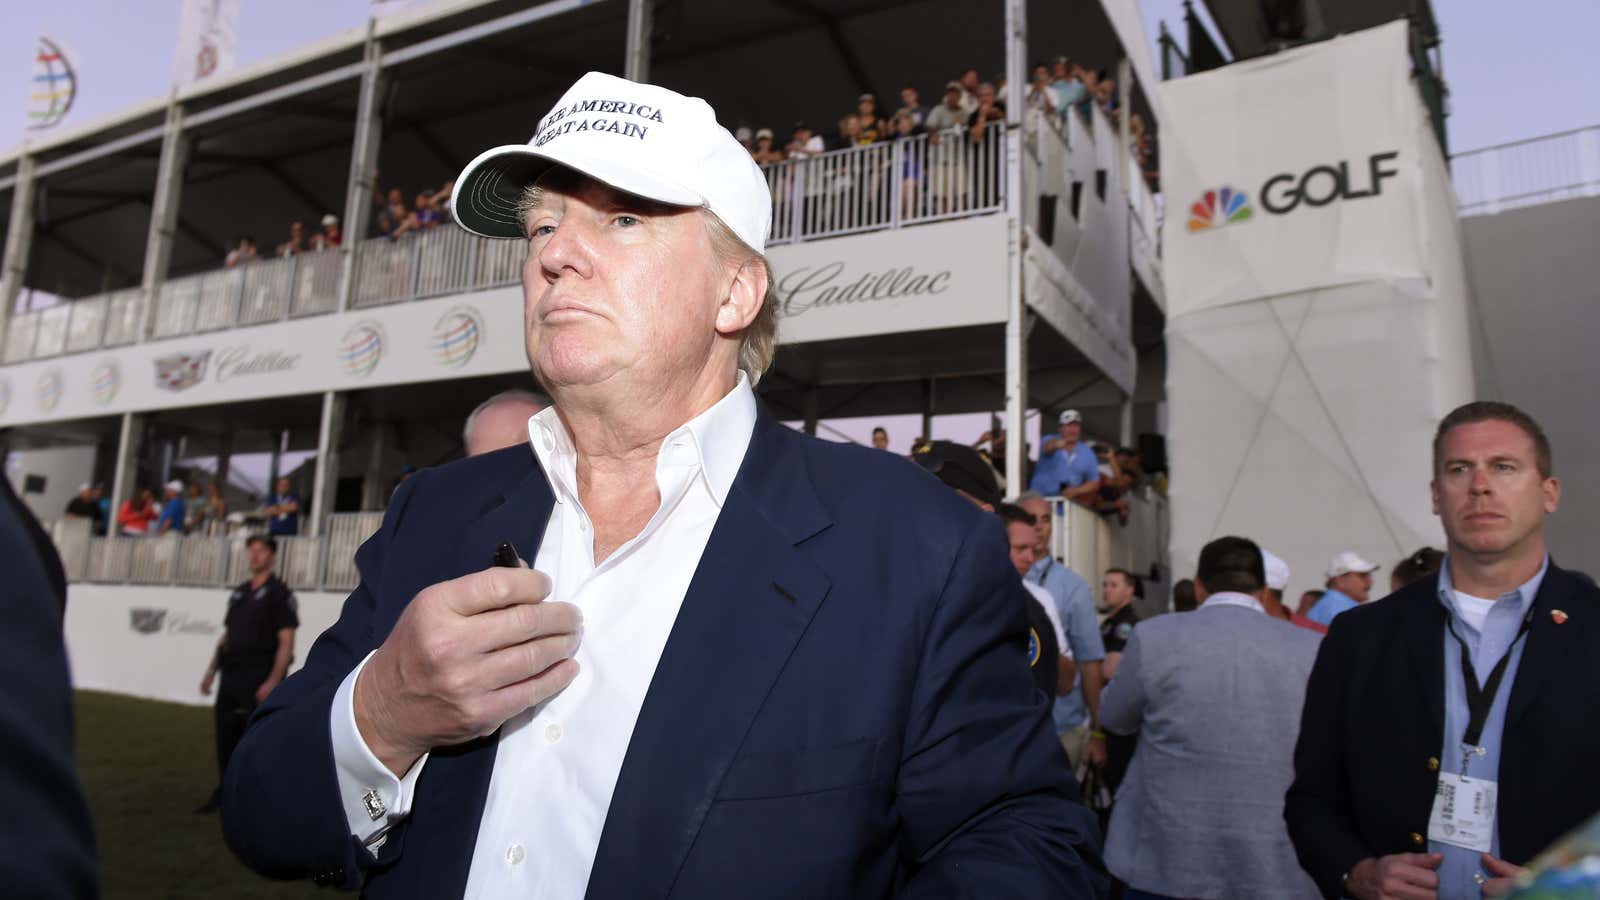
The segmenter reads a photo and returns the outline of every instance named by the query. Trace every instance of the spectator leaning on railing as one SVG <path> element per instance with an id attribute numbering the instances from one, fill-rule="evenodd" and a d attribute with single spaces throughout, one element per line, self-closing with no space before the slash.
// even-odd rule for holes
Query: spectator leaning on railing
<path id="1" fill-rule="evenodd" d="M 234 249 L 230 250 L 225 259 L 224 266 L 230 268 L 254 260 L 259 256 L 254 238 L 248 235 L 239 238 Z"/>
<path id="2" fill-rule="evenodd" d="M 758 165 L 764 165 L 781 162 L 785 156 L 774 147 L 774 135 L 771 129 L 761 128 L 755 134 L 755 146 L 752 152 L 752 157 Z"/>
<path id="3" fill-rule="evenodd" d="M 275 255 L 279 257 L 285 257 L 297 255 L 306 251 L 306 246 L 303 223 L 297 220 L 290 223 L 288 240 L 276 247 Z"/>
<path id="4" fill-rule="evenodd" d="M 901 106 L 895 111 L 897 116 L 903 114 L 909 116 L 915 129 L 920 130 L 923 126 L 928 112 L 927 108 L 920 103 L 919 94 L 915 87 L 908 85 L 900 90 Z"/>

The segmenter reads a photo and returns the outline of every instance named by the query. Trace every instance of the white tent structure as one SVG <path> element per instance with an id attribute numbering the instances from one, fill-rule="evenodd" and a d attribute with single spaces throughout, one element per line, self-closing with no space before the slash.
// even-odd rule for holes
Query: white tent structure
<path id="1" fill-rule="evenodd" d="M 1440 538 L 1429 495 L 1431 437 L 1440 417 L 1473 394 L 1472 339 L 1455 201 L 1446 165 L 1411 77 L 1405 22 L 1401 22 L 1166 83 L 1161 92 L 1169 126 L 1161 157 L 1169 210 L 1162 235 L 1167 276 L 1169 441 L 1174 462 L 1171 555 L 1175 573 L 1190 572 L 1204 543 L 1227 533 L 1251 537 L 1287 560 L 1295 573 L 1292 592 L 1321 586 L 1325 564 L 1336 551 L 1353 550 L 1384 565 Z"/>

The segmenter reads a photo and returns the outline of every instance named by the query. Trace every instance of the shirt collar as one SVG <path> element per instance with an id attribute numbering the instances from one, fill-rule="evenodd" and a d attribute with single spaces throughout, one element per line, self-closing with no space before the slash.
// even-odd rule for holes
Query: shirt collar
<path id="1" fill-rule="evenodd" d="M 1210 594 L 1203 604 L 1201 608 L 1209 607 L 1234 606 L 1248 608 L 1265 615 L 1265 607 L 1254 597 L 1243 593 L 1227 591 Z"/>
<path id="2" fill-rule="evenodd" d="M 662 442 L 662 453 L 671 447 L 675 439 L 686 437 L 712 496 L 719 508 L 725 503 L 749 446 L 757 416 L 755 397 L 745 373 L 741 371 L 733 388 L 714 405 L 668 434 Z M 539 463 L 554 487 L 557 503 L 576 496 L 576 448 L 555 407 L 551 406 L 530 417 L 528 424 L 530 444 Z"/>
<path id="3" fill-rule="evenodd" d="M 1513 600 L 1517 606 L 1519 615 L 1525 615 L 1528 608 L 1536 597 L 1549 568 L 1549 557 L 1547 553 L 1538 571 L 1525 583 L 1495 599 L 1496 604 L 1509 599 Z M 1449 571 L 1449 559 L 1448 554 L 1441 563 L 1438 580 L 1438 600 L 1454 616 L 1460 617 L 1456 606 L 1455 591 Z"/>

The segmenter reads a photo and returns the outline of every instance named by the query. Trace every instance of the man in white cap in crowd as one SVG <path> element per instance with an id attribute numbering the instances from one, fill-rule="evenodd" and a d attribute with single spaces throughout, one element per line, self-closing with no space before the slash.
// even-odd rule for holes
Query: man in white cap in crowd
<path id="1" fill-rule="evenodd" d="M 760 170 L 703 100 L 593 72 L 565 93 L 527 142 L 480 153 L 457 178 L 453 214 L 469 232 L 526 244 L 522 306 L 529 364 L 554 404 L 528 420 L 529 443 L 420 471 L 397 489 L 381 528 L 356 555 L 360 584 L 298 671 L 266 698 L 229 765 L 221 811 L 228 844 L 258 872 L 362 889 L 367 898 L 615 898 L 1097 896 L 1106 889 L 1092 816 L 1081 805 L 1051 724 L 1050 705 L 1028 674 L 1026 610 L 1001 525 L 915 466 L 871 449 L 819 441 L 779 424 L 752 390 L 772 360 L 777 311 L 765 252 L 772 198 Z"/>
<path id="2" fill-rule="evenodd" d="M 157 534 L 174 533 L 181 534 L 185 531 L 186 505 L 183 497 L 184 483 L 180 480 L 174 479 L 165 484 L 163 505 L 157 524 Z"/>
<path id="3" fill-rule="evenodd" d="M 1328 626 L 1336 616 L 1369 600 L 1373 582 L 1372 573 L 1380 567 L 1367 561 L 1354 552 L 1346 551 L 1338 554 L 1331 560 L 1326 573 L 1326 591 L 1309 612 L 1307 617 L 1318 624 Z"/>
<path id="4" fill-rule="evenodd" d="M 1069 409 L 1062 412 L 1058 419 L 1058 436 L 1046 440 L 1041 447 L 1040 457 L 1029 486 L 1033 490 L 1047 497 L 1059 495 L 1069 499 L 1080 500 L 1094 496 L 1099 492 L 1101 474 L 1098 460 L 1092 448 L 1082 441 L 1082 419 L 1078 411 Z"/>
<path id="5" fill-rule="evenodd" d="M 1327 634 L 1327 627 L 1297 613 L 1283 603 L 1283 598 L 1291 573 L 1288 563 L 1264 548 L 1260 548 L 1264 563 L 1266 588 L 1261 601 L 1268 615 L 1320 634 Z"/>

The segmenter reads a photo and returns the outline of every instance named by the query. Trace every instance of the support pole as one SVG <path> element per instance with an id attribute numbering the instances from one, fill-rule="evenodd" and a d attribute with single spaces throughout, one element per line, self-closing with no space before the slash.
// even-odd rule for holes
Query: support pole
<path id="1" fill-rule="evenodd" d="M 159 305 L 159 293 L 168 273 L 178 221 L 183 177 L 192 143 L 183 134 L 183 109 L 174 96 L 167 107 L 166 118 L 142 273 L 141 289 L 144 300 L 143 320 L 139 334 L 141 341 L 154 337 Z"/>
<path id="2" fill-rule="evenodd" d="M 348 394 L 337 391 L 326 391 L 323 397 L 309 524 L 309 534 L 316 537 L 322 534 L 326 517 L 332 510 L 340 470 L 338 456 L 338 450 L 342 436 L 344 416 Z"/>
<path id="3" fill-rule="evenodd" d="M 1120 410 L 1119 445 L 1123 447 L 1133 446 L 1134 438 L 1134 400 L 1131 393 L 1124 397 Z"/>
<path id="4" fill-rule="evenodd" d="M 653 0 L 629 0 L 626 51 L 624 70 L 625 77 L 636 82 L 647 82 L 650 76 L 651 48 L 651 36 L 653 28 Z"/>
<path id="5" fill-rule="evenodd" d="M 381 67 L 381 48 L 376 38 L 375 21 L 369 21 L 363 62 L 366 69 L 362 75 L 342 226 L 341 267 L 337 310 L 344 311 L 353 305 L 357 251 L 365 239 L 377 184 L 377 165 L 382 130 L 381 105 L 384 77 Z"/>
<path id="6" fill-rule="evenodd" d="M 386 505 L 383 490 L 383 464 L 386 449 L 393 426 L 384 422 L 378 422 L 365 429 L 370 441 L 367 462 L 363 479 L 362 511 L 383 510 Z"/>
<path id="7" fill-rule="evenodd" d="M 129 412 L 122 415 L 121 419 L 116 460 L 114 464 L 108 533 L 114 536 L 119 533 L 116 518 L 121 506 L 131 495 L 136 474 L 139 445 L 144 432 L 145 414 Z"/>
<path id="8" fill-rule="evenodd" d="M 231 428 L 219 435 L 218 442 L 217 465 L 215 479 L 218 490 L 226 496 L 226 489 L 230 473 L 233 441 L 233 432 Z"/>
<path id="9" fill-rule="evenodd" d="M 804 432 L 812 436 L 816 436 L 820 414 L 820 388 L 812 387 L 807 389 L 804 401 Z"/>
<path id="10" fill-rule="evenodd" d="M 9 221 L 0 273 L 0 359 L 3 359 L 9 325 L 23 284 L 34 231 L 34 214 L 35 162 L 32 156 L 25 154 L 19 157 Z"/>
<path id="11" fill-rule="evenodd" d="M 1021 93 L 1027 82 L 1024 70 L 1027 42 L 1026 0 L 1005 0 L 1005 51 L 1007 83 L 1013 86 L 1014 95 L 1006 110 L 1005 170 L 1008 259 L 1005 340 L 1005 427 L 1008 433 L 1004 466 L 1009 492 L 1016 493 L 1024 484 L 1024 447 L 1023 432 L 1027 391 L 1026 326 L 1022 287 L 1023 267 L 1021 173 L 1022 109 Z"/>
<path id="12" fill-rule="evenodd" d="M 932 421 L 935 414 L 936 402 L 936 379 L 930 377 L 923 380 L 923 399 L 920 438 L 931 440 L 932 430 Z"/>

